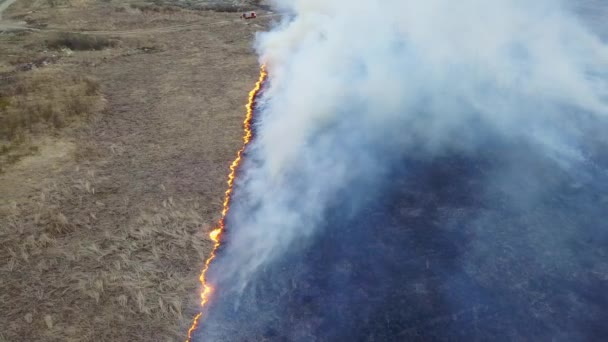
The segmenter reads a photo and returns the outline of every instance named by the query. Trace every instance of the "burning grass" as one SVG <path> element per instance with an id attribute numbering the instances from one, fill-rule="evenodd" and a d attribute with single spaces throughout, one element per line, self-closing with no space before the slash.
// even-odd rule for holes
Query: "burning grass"
<path id="1" fill-rule="evenodd" d="M 225 193 L 221 217 L 215 229 L 208 236 L 214 243 L 213 249 L 206 261 L 199 279 L 201 283 L 202 290 L 201 295 L 201 307 L 205 306 L 209 300 L 213 292 L 213 287 L 206 282 L 206 274 L 212 261 L 216 256 L 217 249 L 219 248 L 221 235 L 225 228 L 225 219 L 230 207 L 234 182 L 238 168 L 242 160 L 245 149 L 251 140 L 253 132 L 251 128 L 254 112 L 255 102 L 267 77 L 266 67 L 263 64 L 260 69 L 260 76 L 253 90 L 249 92 L 248 102 L 246 106 L 246 115 L 243 124 L 243 145 L 237 153 L 235 160 L 231 164 L 227 182 L 228 188 Z M 199 327 L 200 321 L 202 318 L 202 313 L 198 313 L 194 318 L 191 326 L 188 332 L 187 342 L 191 341 L 195 330 Z"/>

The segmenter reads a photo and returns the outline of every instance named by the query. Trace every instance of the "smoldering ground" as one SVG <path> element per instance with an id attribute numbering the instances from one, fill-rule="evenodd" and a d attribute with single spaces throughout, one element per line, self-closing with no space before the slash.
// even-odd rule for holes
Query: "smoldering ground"
<path id="1" fill-rule="evenodd" d="M 207 276 L 215 290 L 196 336 L 204 341 L 387 341 L 410 340 L 596 340 L 608 335 L 604 322 L 608 319 L 608 225 L 604 217 L 608 202 L 607 73 L 608 49 L 601 38 L 602 26 L 588 24 L 573 3 L 554 1 L 398 1 L 290 1 L 276 4 L 289 18 L 258 38 L 258 50 L 271 75 L 256 108 L 255 136 L 240 170 L 222 246 Z"/>

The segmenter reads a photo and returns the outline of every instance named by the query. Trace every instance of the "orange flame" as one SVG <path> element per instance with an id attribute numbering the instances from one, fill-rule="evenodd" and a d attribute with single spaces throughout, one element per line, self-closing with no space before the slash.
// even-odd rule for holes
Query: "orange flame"
<path id="1" fill-rule="evenodd" d="M 261 65 L 259 78 L 253 90 L 250 91 L 246 108 L 246 116 L 243 123 L 244 130 L 243 143 L 241 149 L 237 152 L 237 156 L 230 166 L 230 170 L 227 183 L 228 185 L 225 195 L 221 217 L 216 228 L 210 232 L 209 236 L 214 243 L 214 246 L 210 255 L 206 261 L 199 279 L 202 285 L 201 298 L 201 307 L 205 306 L 209 300 L 213 290 L 212 286 L 207 283 L 206 278 L 206 274 L 212 261 L 215 259 L 217 250 L 221 243 L 220 239 L 225 227 L 225 218 L 230 208 L 230 204 L 233 190 L 233 186 L 237 170 L 241 162 L 243 153 L 246 147 L 249 143 L 252 137 L 252 132 L 251 127 L 254 108 L 254 102 L 261 89 L 263 83 L 267 77 L 265 65 Z M 198 327 L 203 313 L 199 313 L 193 318 L 193 323 L 188 331 L 188 336 L 186 342 L 191 342 L 192 336 L 194 332 Z"/>

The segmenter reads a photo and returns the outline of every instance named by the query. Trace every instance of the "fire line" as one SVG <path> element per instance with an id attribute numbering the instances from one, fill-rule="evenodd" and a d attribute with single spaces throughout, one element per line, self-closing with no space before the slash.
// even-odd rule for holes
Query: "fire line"
<path id="1" fill-rule="evenodd" d="M 215 229 L 210 232 L 209 236 L 214 243 L 214 246 L 211 253 L 205 262 L 203 269 L 199 278 L 202 286 L 201 297 L 201 308 L 207 304 L 213 291 L 213 287 L 206 282 L 206 274 L 212 261 L 215 259 L 217 250 L 221 243 L 221 236 L 225 228 L 225 219 L 230 207 L 234 182 L 237 170 L 242 160 L 244 150 L 252 138 L 252 130 L 251 126 L 254 113 L 254 109 L 255 101 L 268 75 L 264 64 L 260 68 L 260 74 L 254 89 L 250 91 L 246 108 L 246 115 L 243 124 L 244 133 L 242 146 L 238 152 L 236 157 L 230 166 L 230 170 L 227 183 L 228 185 L 225 195 L 221 217 Z M 202 315 L 202 311 L 194 317 L 193 322 L 188 332 L 188 336 L 186 342 L 191 342 L 193 334 L 199 326 Z"/>

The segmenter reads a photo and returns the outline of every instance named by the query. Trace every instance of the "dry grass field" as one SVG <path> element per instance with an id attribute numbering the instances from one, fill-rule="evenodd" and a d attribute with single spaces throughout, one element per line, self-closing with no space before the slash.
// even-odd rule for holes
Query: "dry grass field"
<path id="1" fill-rule="evenodd" d="M 36 29 L 0 34 L 0 245 L 0 341 L 182 341 L 197 307 L 199 271 L 212 245 L 206 236 L 219 216 L 228 167 L 241 143 L 241 126 L 247 94 L 257 78 L 257 60 L 251 48 L 253 34 L 267 25 L 269 19 L 241 22 L 237 13 L 190 9 L 186 7 L 107 0 L 17 0 L 2 16 Z"/>

